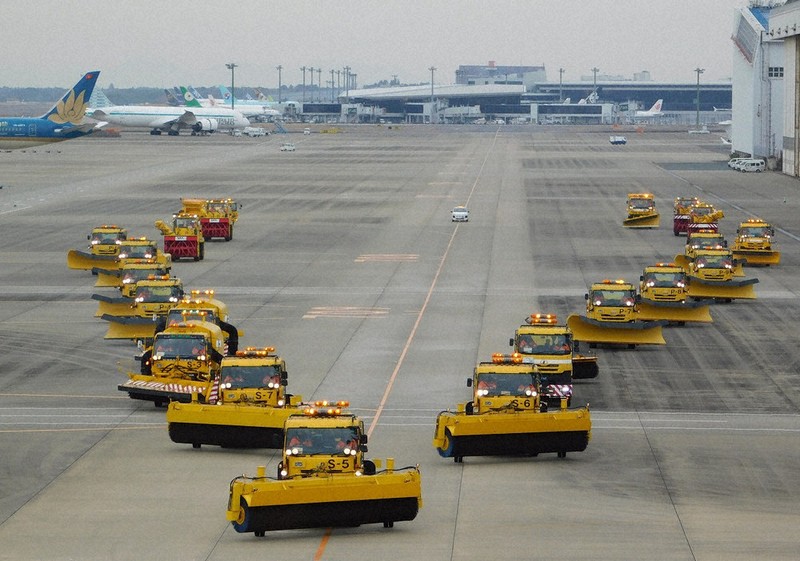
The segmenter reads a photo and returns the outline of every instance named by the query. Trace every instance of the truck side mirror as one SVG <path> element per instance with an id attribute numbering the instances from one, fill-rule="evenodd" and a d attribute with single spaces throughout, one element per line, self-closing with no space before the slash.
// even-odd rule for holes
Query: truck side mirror
<path id="1" fill-rule="evenodd" d="M 366 445 L 368 442 L 368 435 L 364 433 L 363 433 L 359 435 L 359 445 L 364 446 L 364 450 L 362 451 L 367 451 L 366 449 Z"/>
<path id="2" fill-rule="evenodd" d="M 584 299 L 588 301 L 589 299 L 589 294 L 587 293 L 584 295 Z"/>
<path id="3" fill-rule="evenodd" d="M 514 338 L 510 338 L 509 341 L 509 346 L 514 346 Z"/>
<path id="4" fill-rule="evenodd" d="M 468 378 L 466 383 L 467 387 L 471 387 L 473 386 L 473 382 L 472 378 Z"/>
<path id="5" fill-rule="evenodd" d="M 644 275 L 640 275 L 639 280 L 642 281 L 644 280 Z"/>

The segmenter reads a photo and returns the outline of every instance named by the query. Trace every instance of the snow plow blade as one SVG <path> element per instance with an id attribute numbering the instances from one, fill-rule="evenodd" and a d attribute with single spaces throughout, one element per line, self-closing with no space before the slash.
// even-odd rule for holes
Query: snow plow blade
<path id="1" fill-rule="evenodd" d="M 780 263 L 781 253 L 777 251 L 765 252 L 740 250 L 738 251 L 733 251 L 733 257 L 745 265 L 752 266 L 750 265 L 761 266 L 776 265 Z"/>
<path id="2" fill-rule="evenodd" d="M 121 297 L 110 297 L 98 294 L 93 294 L 91 298 L 99 302 L 98 308 L 94 315 L 96 317 L 103 317 L 104 315 L 117 316 L 125 316 L 131 312 L 134 301 L 133 299 Z"/>
<path id="3" fill-rule="evenodd" d="M 129 339 L 133 340 L 142 339 L 151 339 L 154 337 L 156 324 L 151 317 L 125 316 L 118 316 L 107 314 L 102 314 L 101 319 L 109 322 L 108 329 L 104 337 L 106 339 Z"/>
<path id="4" fill-rule="evenodd" d="M 651 215 L 633 217 L 624 219 L 623 222 L 623 226 L 631 228 L 658 228 L 660 224 L 660 215 L 656 213 Z"/>
<path id="5" fill-rule="evenodd" d="M 179 383 L 165 383 L 149 380 L 134 374 L 129 374 L 130 380 L 123 384 L 118 385 L 118 390 L 128 393 L 131 399 L 151 401 L 158 405 L 162 404 L 166 405 L 171 401 L 178 401 L 186 403 L 191 402 L 193 394 L 197 394 L 199 400 L 204 400 L 209 384 L 205 382 L 186 380 Z"/>
<path id="6" fill-rule="evenodd" d="M 289 415 L 303 415 L 303 409 L 296 407 L 272 407 L 256 405 L 225 404 L 211 405 L 202 404 L 197 402 L 183 403 L 173 401 L 169 405 L 166 415 L 169 435 L 174 443 L 192 444 L 197 449 L 203 444 L 234 448 L 283 448 L 284 424 Z"/>
<path id="7" fill-rule="evenodd" d="M 599 369 L 596 356 L 574 355 L 572 361 L 572 379 L 587 379 L 596 378 L 599 373 Z"/>
<path id="8" fill-rule="evenodd" d="M 113 271 L 97 267 L 92 267 L 92 273 L 98 276 L 95 283 L 95 287 L 113 287 L 115 288 L 121 286 L 120 278 L 121 274 L 118 270 Z"/>
<path id="9" fill-rule="evenodd" d="M 396 521 L 413 521 L 422 505 L 420 472 L 418 467 L 393 468 L 393 460 L 387 458 L 387 469 L 368 474 L 324 475 L 282 480 L 261 477 L 251 478 L 242 475 L 231 482 L 227 513 L 227 518 L 239 534 L 252 532 L 257 536 L 263 536 L 266 531 L 312 528 L 352 527 L 364 524 L 382 523 L 386 527 L 392 527 Z"/>
<path id="10" fill-rule="evenodd" d="M 667 342 L 663 339 L 662 326 L 668 324 L 667 320 L 623 323 L 601 322 L 577 315 L 570 315 L 567 320 L 567 324 L 572 331 L 575 340 L 593 343 L 601 343 L 635 345 L 651 344 L 656 345 L 663 345 Z"/>
<path id="11" fill-rule="evenodd" d="M 110 256 L 96 255 L 84 251 L 76 250 L 69 250 L 67 257 L 67 266 L 71 269 L 91 270 L 95 268 L 99 268 L 107 270 L 114 270 L 118 269 L 116 256 Z"/>
<path id="12" fill-rule="evenodd" d="M 531 456 L 543 453 L 556 453 L 562 457 L 568 452 L 578 452 L 586 449 L 591 435 L 591 420 L 588 407 L 579 409 L 569 410 L 565 408 L 547 412 L 525 411 L 496 412 L 476 415 L 463 412 L 442 411 L 438 416 L 433 444 L 442 457 L 451 457 L 458 463 L 464 456 L 513 455 Z"/>
<path id="13" fill-rule="evenodd" d="M 733 281 L 722 282 L 704 281 L 695 277 L 690 277 L 689 290 L 689 296 L 695 298 L 709 298 L 730 300 L 735 299 L 755 299 L 756 296 L 754 288 L 754 284 L 758 283 L 758 279 L 745 279 Z"/>
<path id="14" fill-rule="evenodd" d="M 638 317 L 642 320 L 665 320 L 678 323 L 689 322 L 711 323 L 713 320 L 710 313 L 710 306 L 701 302 L 658 302 L 646 299 L 642 299 L 639 304 L 638 309 Z"/>

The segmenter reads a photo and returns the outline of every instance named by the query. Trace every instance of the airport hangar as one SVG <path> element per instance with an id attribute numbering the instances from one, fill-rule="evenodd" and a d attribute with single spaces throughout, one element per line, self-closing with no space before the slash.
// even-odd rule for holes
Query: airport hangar
<path id="1" fill-rule="evenodd" d="M 635 120 L 635 110 L 647 109 L 658 99 L 663 99 L 663 114 L 653 121 L 668 124 L 694 124 L 696 120 L 697 83 L 673 84 L 654 82 L 613 81 L 597 82 L 596 87 L 598 102 L 594 103 L 577 103 L 595 91 L 595 85 L 584 81 L 565 83 L 544 82 L 528 86 L 510 79 L 508 83 L 404 86 L 353 90 L 339 96 L 339 103 L 304 103 L 302 111 L 304 117 L 322 121 L 409 123 L 468 123 L 483 119 L 490 121 L 499 119 L 508 122 L 593 124 L 608 124 Z M 700 84 L 700 124 L 711 124 L 730 117 L 720 114 L 719 109 L 730 111 L 732 100 L 732 86 L 730 82 Z M 568 97 L 572 103 L 561 103 Z"/>

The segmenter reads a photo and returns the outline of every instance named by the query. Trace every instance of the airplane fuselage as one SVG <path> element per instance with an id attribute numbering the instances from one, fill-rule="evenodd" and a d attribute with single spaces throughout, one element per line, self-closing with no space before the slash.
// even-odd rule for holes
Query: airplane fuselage
<path id="1" fill-rule="evenodd" d="M 70 130 L 62 124 L 57 124 L 45 119 L 37 118 L 0 118 L 0 150 L 10 150 L 31 147 L 48 144 L 82 136 L 89 133 L 79 130 Z"/>
<path id="2" fill-rule="evenodd" d="M 193 125 L 190 115 L 198 119 L 210 119 L 215 120 L 219 127 L 224 129 L 243 128 L 250 124 L 241 112 L 223 108 L 180 107 L 118 106 L 99 108 L 95 113 L 95 117 L 120 126 L 147 127 L 155 129 L 178 128 L 189 128 Z"/>

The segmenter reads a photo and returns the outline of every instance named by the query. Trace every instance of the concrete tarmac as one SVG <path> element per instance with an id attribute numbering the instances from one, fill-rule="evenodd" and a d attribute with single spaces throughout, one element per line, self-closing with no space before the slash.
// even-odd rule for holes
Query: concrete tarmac
<path id="1" fill-rule="evenodd" d="M 171 137 L 124 131 L 122 138 L 86 138 L 0 157 L 0 560 L 279 559 L 349 560 L 622 559 L 686 560 L 795 559 L 800 548 L 800 402 L 798 333 L 800 241 L 800 200 L 797 181 L 777 173 L 743 174 L 726 168 L 726 147 L 709 136 L 670 132 L 627 133 L 628 145 L 612 147 L 603 128 L 486 126 L 341 127 L 341 134 L 289 135 L 298 151 L 279 152 L 283 138 Z M 203 262 L 177 262 L 172 269 L 188 288 L 212 288 L 229 307 L 231 322 L 244 331 L 241 345 L 275 345 L 289 367 L 289 390 L 308 399 L 348 399 L 370 428 L 370 458 L 394 457 L 398 466 L 420 464 L 424 504 L 416 520 L 394 526 L 275 531 L 262 538 L 236 533 L 224 517 L 230 480 L 263 464 L 273 474 L 280 457 L 276 450 L 236 450 L 173 444 L 167 435 L 164 411 L 116 390 L 138 349 L 127 341 L 104 341 L 105 322 L 93 317 L 96 308 L 94 276 L 65 266 L 68 249 L 84 249 L 90 228 L 107 222 L 161 240 L 153 221 L 169 219 L 183 197 L 230 197 L 243 204 L 232 242 L 208 241 Z M 587 285 L 606 278 L 637 281 L 644 266 L 682 254 L 685 239 L 671 233 L 672 199 L 684 195 L 705 198 L 726 212 L 719 229 L 732 241 L 739 221 L 758 215 L 777 226 L 781 265 L 744 270 L 758 279 L 756 300 L 712 305 L 713 324 L 665 327 L 666 347 L 597 348 L 600 376 L 576 383 L 574 404 L 591 403 L 593 438 L 585 451 L 560 458 L 467 457 L 461 465 L 440 457 L 431 444 L 436 414 L 471 398 L 465 382 L 476 362 L 509 350 L 508 339 L 529 313 L 582 314 Z M 653 191 L 661 218 L 660 229 L 623 229 L 627 192 Z M 469 223 L 451 223 L 449 209 L 463 203 L 471 210 Z"/>

